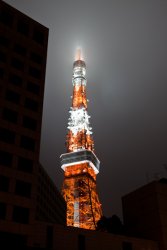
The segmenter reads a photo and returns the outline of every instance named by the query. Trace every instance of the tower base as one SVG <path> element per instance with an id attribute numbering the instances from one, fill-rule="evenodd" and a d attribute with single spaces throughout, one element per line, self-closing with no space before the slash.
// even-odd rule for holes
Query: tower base
<path id="1" fill-rule="evenodd" d="M 63 188 L 62 190 L 63 196 L 67 204 L 67 226 L 72 226 L 82 228 L 95 230 L 96 228 L 97 221 L 101 218 L 102 214 L 101 207 L 96 189 L 96 175 L 93 168 L 90 166 L 89 162 L 85 162 L 87 163 L 82 163 L 66 167 L 65 170 L 65 176 L 63 184 Z"/>

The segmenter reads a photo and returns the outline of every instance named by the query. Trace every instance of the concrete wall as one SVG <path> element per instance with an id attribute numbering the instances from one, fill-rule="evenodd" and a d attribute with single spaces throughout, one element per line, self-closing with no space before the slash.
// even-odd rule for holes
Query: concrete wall
<path id="1" fill-rule="evenodd" d="M 69 249 L 76 250 L 94 250 L 92 249 L 101 250 L 124 250 L 128 249 L 139 250 L 158 250 L 158 245 L 156 242 L 149 240 L 141 239 L 130 237 L 115 235 L 107 233 L 81 229 L 69 227 L 64 227 L 61 225 L 55 225 L 57 224 L 52 225 L 41 223 L 36 223 L 33 228 L 33 232 L 32 237 L 29 237 L 29 246 L 37 246 L 45 248 L 49 248 L 49 244 L 53 249 L 58 250 L 65 250 Z M 47 237 L 47 228 L 50 226 L 53 230 L 53 236 L 49 243 Z"/>

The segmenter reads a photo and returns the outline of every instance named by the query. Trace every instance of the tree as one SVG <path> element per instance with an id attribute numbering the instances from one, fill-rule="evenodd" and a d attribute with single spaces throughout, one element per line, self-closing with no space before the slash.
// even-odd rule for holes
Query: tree
<path id="1" fill-rule="evenodd" d="M 100 231 L 107 232 L 115 234 L 124 234 L 124 227 L 120 219 L 117 215 L 113 215 L 113 216 L 108 218 L 104 216 L 100 217 L 102 218 L 97 222 L 97 230 Z"/>

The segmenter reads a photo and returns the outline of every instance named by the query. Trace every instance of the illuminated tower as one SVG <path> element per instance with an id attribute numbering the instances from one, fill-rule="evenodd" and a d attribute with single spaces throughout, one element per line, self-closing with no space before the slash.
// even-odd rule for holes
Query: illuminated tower
<path id="1" fill-rule="evenodd" d="M 90 116 L 88 114 L 87 110 L 86 87 L 86 67 L 85 62 L 80 58 L 80 51 L 78 57 L 73 66 L 73 77 L 72 79 L 73 87 L 72 106 L 69 112 L 70 114 L 68 125 L 68 130 L 66 142 L 67 153 L 61 155 L 61 166 L 64 171 L 64 179 L 62 192 L 67 204 L 67 225 L 82 228 L 90 229 L 95 230 L 97 221 L 101 218 L 102 213 L 101 206 L 96 189 L 96 176 L 99 172 L 99 167 L 100 163 L 97 157 L 94 152 L 94 143 L 91 135 L 92 133 L 89 121 Z"/>

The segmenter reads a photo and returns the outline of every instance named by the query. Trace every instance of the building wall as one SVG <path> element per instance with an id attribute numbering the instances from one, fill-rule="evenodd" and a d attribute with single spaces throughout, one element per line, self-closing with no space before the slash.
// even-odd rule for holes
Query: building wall
<path id="1" fill-rule="evenodd" d="M 43 167 L 39 164 L 38 178 L 37 197 L 37 202 L 36 219 L 40 221 L 44 221 L 66 225 L 66 203 L 62 196 L 51 179 L 48 175 Z"/>
<path id="2" fill-rule="evenodd" d="M 35 182 L 39 156 L 40 137 L 41 129 L 42 111 L 44 88 L 45 73 L 47 49 L 48 29 L 1 1 L 0 4 L 0 91 L 0 178 L 0 219 L 5 220 L 7 224 L 12 221 L 12 223 L 21 223 L 25 224 L 32 223 L 35 212 L 35 199 L 36 189 Z M 0 230 L 3 230 L 2 224 L 0 222 Z"/>
<path id="3" fill-rule="evenodd" d="M 28 242 L 30 246 L 35 246 L 42 247 L 46 249 L 53 248 L 51 249 L 62 250 L 70 249 L 75 250 L 105 250 L 133 250 L 158 250 L 158 246 L 156 242 L 149 240 L 135 238 L 123 236 L 115 235 L 103 232 L 99 232 L 90 230 L 86 230 L 72 227 L 64 227 L 60 225 L 46 224 L 41 224 L 39 223 L 34 225 L 34 230 L 39 233 L 33 235 L 36 237 L 30 237 Z"/>
<path id="4" fill-rule="evenodd" d="M 162 179 L 158 182 L 156 182 L 156 192 L 157 196 L 158 204 L 159 215 L 160 217 L 162 237 L 161 236 L 162 240 L 161 246 L 162 244 L 162 249 L 167 249 L 167 179 Z"/>
<path id="5" fill-rule="evenodd" d="M 17 238 L 21 237 L 20 235 L 27 237 L 31 232 L 31 225 L 38 216 L 38 208 L 40 192 L 38 192 L 42 185 L 45 185 L 47 195 L 43 197 L 43 202 L 41 206 L 45 208 L 45 214 L 48 206 L 53 215 L 48 218 L 53 222 L 53 217 L 55 217 L 56 209 L 59 211 L 63 207 L 61 215 L 57 222 L 64 224 L 65 218 L 65 202 L 64 202 L 55 186 L 41 166 L 39 168 L 39 157 L 41 129 L 44 88 L 47 51 L 48 33 L 48 29 L 2 1 L 0 1 L 0 243 L 6 239 L 6 244 L 12 242 L 17 242 Z M 52 203 L 50 196 L 55 196 Z M 10 235 L 14 232 L 14 236 Z"/>
<path id="6" fill-rule="evenodd" d="M 166 178 L 161 180 L 152 182 L 134 191 L 127 195 L 122 198 L 124 223 L 129 234 L 150 239 L 159 241 L 160 249 L 165 250 L 167 249 L 167 182 Z"/>

